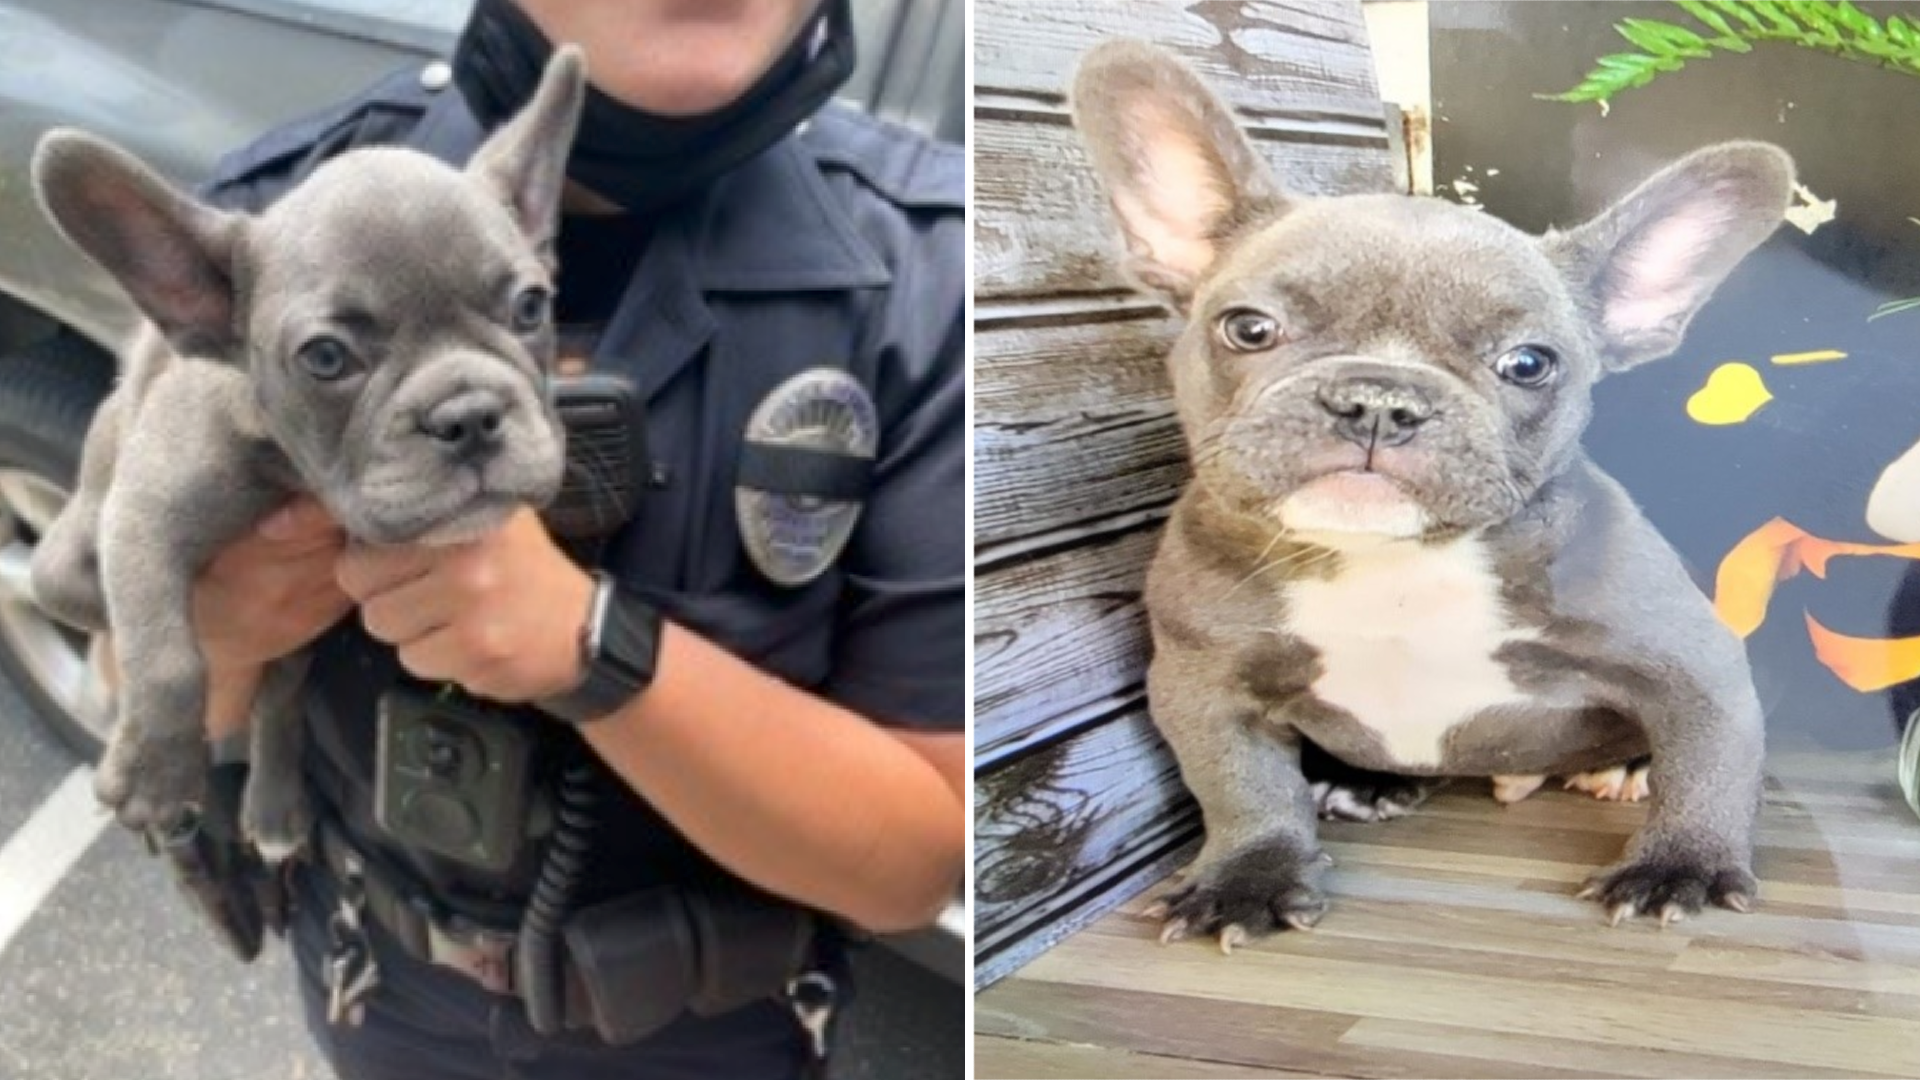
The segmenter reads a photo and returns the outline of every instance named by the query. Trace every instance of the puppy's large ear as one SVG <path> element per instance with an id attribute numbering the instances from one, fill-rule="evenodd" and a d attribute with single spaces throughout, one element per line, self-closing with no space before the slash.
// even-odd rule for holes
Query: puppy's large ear
<path id="1" fill-rule="evenodd" d="M 524 234 L 536 245 L 544 249 L 553 241 L 567 163 L 579 121 L 585 90 L 584 60 L 579 46 L 567 45 L 557 50 L 547 64 L 531 102 L 488 138 L 468 164 L 468 172 L 493 187 L 515 216 Z"/>
<path id="2" fill-rule="evenodd" d="M 1607 368 L 1616 371 L 1672 353 L 1679 345 L 1690 320 L 1739 261 L 1777 229 L 1791 198 L 1795 172 L 1791 158 L 1776 146 L 1755 142 L 1729 142 L 1699 150 L 1665 168 L 1601 215 L 1567 234 L 1549 234 L 1541 243 L 1574 287 L 1576 298 L 1595 314 Z"/>
<path id="3" fill-rule="evenodd" d="M 76 131 L 60 130 L 47 134 L 38 145 L 33 162 L 34 183 L 40 202 L 62 233 L 116 279 L 175 350 L 187 355 L 234 361 L 240 354 L 233 267 L 246 218 L 205 206 L 184 195 L 133 156 L 108 143 Z"/>
<path id="4" fill-rule="evenodd" d="M 1088 52 L 1078 68 L 1071 95 L 1072 115 L 1110 198 L 1130 251 L 1129 271 L 1138 281 L 1185 308 L 1197 284 L 1234 234 L 1247 226 L 1285 212 L 1290 202 L 1242 133 L 1229 110 L 1185 64 L 1164 50 L 1135 41 L 1110 41 Z"/>

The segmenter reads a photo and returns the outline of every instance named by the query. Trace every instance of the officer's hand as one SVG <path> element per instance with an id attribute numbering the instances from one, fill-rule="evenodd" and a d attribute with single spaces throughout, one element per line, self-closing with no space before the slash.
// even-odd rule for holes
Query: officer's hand
<path id="1" fill-rule="evenodd" d="M 344 532 L 316 500 L 304 495 L 267 517 L 251 532 L 229 544 L 196 579 L 192 601 L 193 627 L 210 670 L 218 676 L 250 673 L 305 646 L 351 610 L 351 601 L 335 581 L 334 566 L 345 544 Z"/>
<path id="2" fill-rule="evenodd" d="M 554 545 L 534 511 L 523 509 L 487 537 L 462 545 L 377 548 L 354 544 L 339 562 L 338 583 L 359 603 L 365 627 L 375 637 L 396 647 L 403 665 L 415 678 L 454 682 L 473 695 L 508 703 L 528 702 L 568 691 L 580 680 L 579 637 L 591 598 L 593 581 Z"/>

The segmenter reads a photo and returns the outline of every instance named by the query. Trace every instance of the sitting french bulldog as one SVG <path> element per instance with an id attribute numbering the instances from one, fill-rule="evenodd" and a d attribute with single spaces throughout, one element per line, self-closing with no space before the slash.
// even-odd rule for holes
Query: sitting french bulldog
<path id="1" fill-rule="evenodd" d="M 1193 467 L 1149 571 L 1146 596 L 1155 648 L 1148 681 L 1151 710 L 1205 816 L 1205 845 L 1180 887 L 1156 905 L 1166 941 L 1201 932 L 1225 948 L 1282 927 L 1309 928 L 1326 912 L 1313 792 L 1299 765 L 1305 739 L 1355 767 L 1418 776 L 1570 775 L 1650 756 L 1651 811 L 1621 859 L 1585 886 L 1613 917 L 1681 918 L 1710 902 L 1745 912 L 1756 895 L 1751 836 L 1761 788 L 1763 717 L 1740 641 L 1721 624 L 1669 545 L 1580 445 L 1597 379 L 1671 353 L 1711 291 L 1783 220 L 1793 178 L 1790 158 L 1767 144 L 1729 142 L 1672 164 L 1585 226 L 1534 238 L 1480 212 L 1434 199 L 1387 195 L 1302 199 L 1276 183 L 1222 104 L 1186 66 L 1150 45 L 1114 41 L 1087 54 L 1072 90 L 1073 116 L 1125 235 L 1130 273 L 1187 319 L 1168 364 Z"/>
<path id="2" fill-rule="evenodd" d="M 88 431 L 77 492 L 39 545 L 31 569 L 37 599 L 54 615 L 88 630 L 110 631 L 120 670 L 118 722 L 96 779 L 96 793 L 130 829 L 167 831 L 187 822 L 206 785 L 207 670 L 189 620 L 193 581 L 214 555 L 297 492 L 313 492 L 356 542 L 452 544 L 491 530 L 518 507 L 550 502 L 562 479 L 564 434 L 548 393 L 553 357 L 551 251 L 567 157 L 584 94 L 583 61 L 571 48 L 555 55 L 531 104 L 485 142 L 464 172 L 407 149 L 363 147 L 336 158 L 258 217 L 221 211 L 187 198 L 125 152 L 74 131 L 49 133 L 37 151 L 33 173 L 43 205 L 65 235 L 112 275 L 150 322 L 126 354 L 122 377 Z M 298 655 L 271 667 L 254 709 L 243 826 L 264 855 L 280 859 L 302 843 L 311 821 L 300 768 L 303 722 L 293 699 L 306 666 Z"/>

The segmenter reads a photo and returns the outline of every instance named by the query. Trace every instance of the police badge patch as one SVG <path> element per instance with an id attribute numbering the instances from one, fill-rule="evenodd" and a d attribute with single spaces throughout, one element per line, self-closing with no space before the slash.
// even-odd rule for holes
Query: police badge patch
<path id="1" fill-rule="evenodd" d="M 876 407 L 863 385 L 844 369 L 819 367 L 798 374 L 771 391 L 756 408 L 745 432 L 735 490 L 736 515 L 744 545 L 755 566 L 771 581 L 791 588 L 818 578 L 843 552 L 862 509 L 878 447 L 879 427 Z"/>

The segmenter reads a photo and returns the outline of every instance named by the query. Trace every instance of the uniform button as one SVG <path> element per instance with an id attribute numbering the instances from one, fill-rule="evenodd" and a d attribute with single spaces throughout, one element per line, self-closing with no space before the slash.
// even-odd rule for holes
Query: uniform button
<path id="1" fill-rule="evenodd" d="M 452 77 L 451 66 L 445 62 L 435 60 L 424 67 L 419 76 L 419 83 L 422 88 L 429 91 L 440 91 L 450 84 Z"/>

